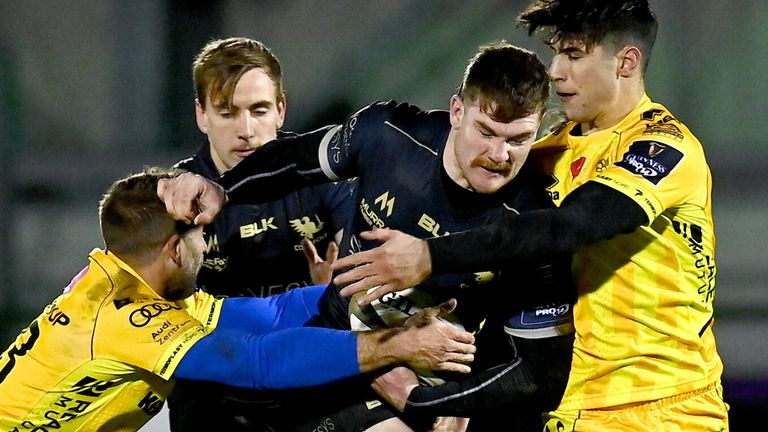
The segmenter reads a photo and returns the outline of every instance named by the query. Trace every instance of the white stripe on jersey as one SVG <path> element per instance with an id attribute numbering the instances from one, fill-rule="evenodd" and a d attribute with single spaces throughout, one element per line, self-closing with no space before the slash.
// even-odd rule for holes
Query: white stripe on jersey
<path id="1" fill-rule="evenodd" d="M 329 130 L 324 136 L 321 141 L 319 148 L 319 153 L 318 155 L 321 168 L 324 174 L 330 179 L 334 181 L 340 180 L 340 177 L 335 174 L 332 170 L 328 158 L 328 146 L 330 142 L 337 132 L 342 128 L 341 124 Z"/>
<path id="2" fill-rule="evenodd" d="M 438 152 L 421 143 L 404 131 L 395 126 L 388 121 L 385 121 L 385 124 L 391 127 L 407 137 L 416 144 L 425 149 L 431 153 L 435 156 L 438 156 Z"/>

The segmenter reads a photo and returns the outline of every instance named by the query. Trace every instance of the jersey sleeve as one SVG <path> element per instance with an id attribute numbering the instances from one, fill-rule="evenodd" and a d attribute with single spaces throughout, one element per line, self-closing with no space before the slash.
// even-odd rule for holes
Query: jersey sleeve
<path id="1" fill-rule="evenodd" d="M 102 316 L 103 322 L 97 326 L 94 344 L 94 356 L 108 358 L 132 365 L 152 372 L 165 379 L 169 379 L 181 359 L 190 348 L 217 325 L 223 301 L 204 293 L 200 292 L 184 301 L 174 302 L 157 299 L 126 301 L 123 305 L 116 301 L 115 310 Z"/>
<path id="2" fill-rule="evenodd" d="M 246 297 L 228 298 L 224 300 L 220 319 L 217 328 L 225 328 L 241 330 L 257 334 L 288 328 L 301 327 L 311 318 L 319 312 L 318 305 L 327 285 L 315 285 L 306 287 L 301 287 L 279 294 L 263 298 L 253 297 Z"/>
<path id="3" fill-rule="evenodd" d="M 413 389 L 407 399 L 404 412 L 408 415 L 429 416 L 453 416 L 464 417 L 481 416 L 492 412 L 536 409 L 538 411 L 546 411 L 554 408 L 561 397 L 567 381 L 573 344 L 573 333 L 552 337 L 532 339 L 520 339 L 511 337 L 508 342 L 497 338 L 492 341 L 497 345 L 506 345 L 517 354 L 508 358 L 502 363 L 473 373 L 469 376 L 449 381 L 434 387 L 421 385 Z"/>
<path id="4" fill-rule="evenodd" d="M 270 142 L 251 154 L 219 178 L 217 182 L 224 188 L 231 204 L 258 204 L 278 199 L 288 193 L 304 187 L 328 182 L 336 179 L 327 176 L 321 168 L 318 149 L 321 144 L 334 133 L 335 127 L 327 126 L 304 134 L 285 137 Z"/>
<path id="5" fill-rule="evenodd" d="M 406 105 L 391 101 L 387 102 L 376 102 L 360 110 L 349 117 L 344 123 L 333 130 L 333 134 L 327 135 L 320 144 L 319 155 L 321 167 L 326 176 L 335 180 L 357 177 L 365 170 L 366 164 L 373 163 L 379 158 L 385 156 L 380 153 L 387 151 L 387 146 L 380 144 L 384 143 L 382 129 L 391 118 L 397 115 L 398 110 L 405 109 Z"/>
<path id="6" fill-rule="evenodd" d="M 270 388 L 274 389 L 303 387 L 323 384 L 357 375 L 361 372 L 357 355 L 357 339 L 354 333 L 323 328 L 299 327 L 260 334 L 219 327 L 193 345 L 173 375 L 178 378 L 211 381 L 244 388 Z"/>
<path id="7" fill-rule="evenodd" d="M 649 223 L 654 220 L 666 209 L 687 201 L 694 202 L 700 201 L 699 197 L 694 196 L 700 188 L 695 186 L 707 181 L 706 165 L 700 144 L 692 137 L 686 137 L 680 140 L 653 135 L 640 135 L 629 140 L 618 149 L 619 156 L 614 164 L 594 178 L 594 180 L 621 192 L 633 200 L 645 211 Z"/>

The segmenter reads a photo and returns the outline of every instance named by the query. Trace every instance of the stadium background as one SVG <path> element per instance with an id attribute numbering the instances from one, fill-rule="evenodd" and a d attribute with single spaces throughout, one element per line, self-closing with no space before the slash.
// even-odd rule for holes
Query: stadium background
<path id="1" fill-rule="evenodd" d="M 428 108 L 445 108 L 467 59 L 479 44 L 503 38 L 535 50 L 547 64 L 551 56 L 538 38 L 528 38 L 513 22 L 528 0 L 397 0 L 375 1 L 335 0 L 240 1 L 74 0 L 0 1 L 0 229 L 0 345 L 4 348 L 85 264 L 88 251 L 101 245 L 98 232 L 97 201 L 111 181 L 149 165 L 168 165 L 195 151 L 202 138 L 195 125 L 190 68 L 192 57 L 209 38 L 242 35 L 261 40 L 272 48 L 283 64 L 288 102 L 287 130 L 302 131 L 335 121 L 374 100 L 394 98 Z M 649 95 L 667 106 L 698 135 L 706 149 L 713 174 L 718 260 L 715 331 L 725 366 L 724 380 L 734 431 L 768 423 L 768 294 L 765 283 L 768 273 L 763 248 L 768 241 L 768 197 L 765 106 L 768 95 L 768 2 L 757 0 L 652 0 L 660 19 L 660 29 L 647 80 Z M 165 430 L 162 417 L 142 430 Z"/>

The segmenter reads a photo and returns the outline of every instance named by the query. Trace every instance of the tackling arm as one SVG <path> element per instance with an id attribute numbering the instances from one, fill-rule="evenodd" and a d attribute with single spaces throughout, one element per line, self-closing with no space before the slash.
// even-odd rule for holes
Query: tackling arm
<path id="1" fill-rule="evenodd" d="M 263 334 L 258 334 L 230 328 L 218 328 L 194 344 L 182 359 L 172 376 L 177 378 L 212 381 L 239 387 L 280 389 L 319 385 L 367 372 L 396 363 L 405 363 L 414 368 L 464 372 L 469 372 L 468 364 L 474 359 L 474 336 L 433 317 L 414 327 L 387 329 L 358 333 L 347 331 L 311 327 L 291 328 Z"/>
<path id="2" fill-rule="evenodd" d="M 322 170 L 320 152 L 322 143 L 330 140 L 337 128 L 329 126 L 311 132 L 279 139 L 268 143 L 244 159 L 220 178 L 219 182 L 224 188 L 230 201 L 234 203 L 246 203 L 255 204 L 275 200 L 294 190 L 311 185 L 333 181 Z"/>
<path id="3" fill-rule="evenodd" d="M 588 182 L 569 195 L 560 208 L 530 211 L 503 223 L 498 223 L 451 235 L 421 240 L 398 231 L 384 229 L 360 234 L 363 238 L 383 242 L 379 247 L 340 258 L 333 266 L 334 270 L 347 270 L 334 278 L 334 283 L 345 286 L 340 293 L 345 296 L 351 296 L 359 292 L 366 292 L 357 302 L 362 305 L 391 292 L 399 291 L 423 282 L 429 274 L 471 271 L 492 266 L 499 266 L 516 259 L 535 260 L 543 257 L 574 252 L 577 247 L 597 242 L 619 234 L 630 232 L 648 221 L 647 215 L 639 205 L 622 193 L 596 182 Z"/>
<path id="4" fill-rule="evenodd" d="M 327 285 L 317 285 L 298 288 L 280 294 L 264 298 L 243 297 L 235 298 L 228 298 L 223 301 L 218 327 L 242 330 L 258 334 L 281 329 L 303 326 L 311 317 L 317 314 L 319 301 Z"/>
<path id="5" fill-rule="evenodd" d="M 471 231 L 427 240 L 432 262 L 432 271 L 436 273 L 469 270 L 482 266 L 502 264 L 512 259 L 523 258 L 534 259 L 555 254 L 570 253 L 579 246 L 590 244 L 624 233 L 628 233 L 647 222 L 647 216 L 641 207 L 621 192 L 595 182 L 589 182 L 575 190 L 565 200 L 560 208 L 534 211 L 525 213 L 505 224 L 488 225 Z"/>

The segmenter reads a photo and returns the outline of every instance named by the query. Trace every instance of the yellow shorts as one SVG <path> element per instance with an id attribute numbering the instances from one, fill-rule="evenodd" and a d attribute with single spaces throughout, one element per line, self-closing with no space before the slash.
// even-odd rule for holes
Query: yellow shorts
<path id="1" fill-rule="evenodd" d="M 608 431 L 647 432 L 677 431 L 684 432 L 729 432 L 728 417 L 728 405 L 723 401 L 721 384 L 713 384 L 703 389 L 650 402 L 609 408 L 574 411 L 553 411 L 544 416 L 545 423 L 544 432 L 604 432 Z"/>

